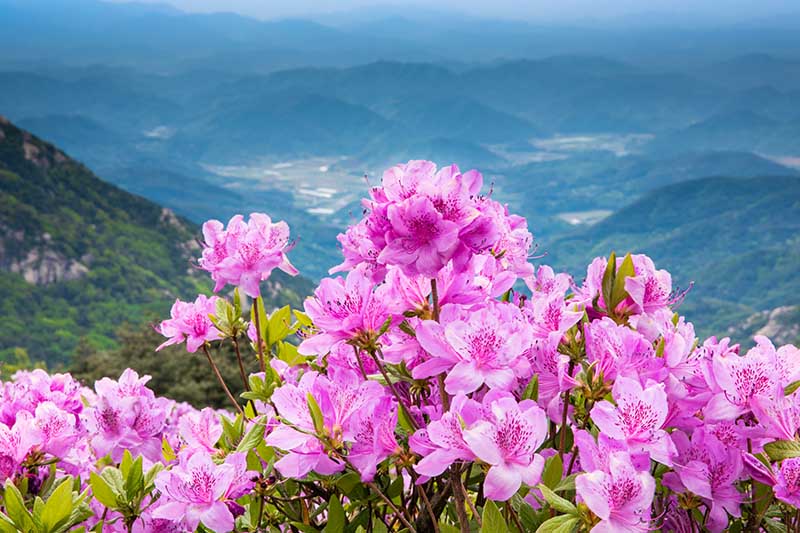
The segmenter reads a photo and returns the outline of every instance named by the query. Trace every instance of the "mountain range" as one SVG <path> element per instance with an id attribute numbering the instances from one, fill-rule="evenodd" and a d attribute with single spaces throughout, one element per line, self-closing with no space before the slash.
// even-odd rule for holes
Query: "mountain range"
<path id="1" fill-rule="evenodd" d="M 119 251 L 121 265 L 101 280 L 81 258 L 95 241 L 60 249 L 61 277 L 76 263 L 89 269 L 79 278 L 36 286 L 7 271 L 5 279 L 15 303 L 25 299 L 41 327 L 50 308 L 69 318 L 53 337 L 32 341 L 28 348 L 53 360 L 65 360 L 82 337 L 101 347 L 113 344 L 120 313 L 84 319 L 78 301 L 54 296 L 74 285 L 110 307 L 114 274 L 137 264 L 132 286 L 152 275 L 143 256 L 128 257 L 152 238 L 159 256 L 176 257 L 155 214 L 165 207 L 182 228 L 177 242 L 187 242 L 204 220 L 259 210 L 288 222 L 297 244 L 291 255 L 306 277 L 318 281 L 340 258 L 335 235 L 360 216 L 360 200 L 388 166 L 414 158 L 481 169 L 493 197 L 527 218 L 544 259 L 577 274 L 594 255 L 645 249 L 674 274 L 677 286 L 696 282 L 683 308 L 711 333 L 730 332 L 740 340 L 763 327 L 792 321 L 798 276 L 790 267 L 797 245 L 788 235 L 800 217 L 800 208 L 792 202 L 800 164 L 800 18 L 793 16 L 716 24 L 641 16 L 603 24 L 587 21 L 572 25 L 495 20 L 421 9 L 369 9 L 302 20 L 257 20 L 233 14 L 189 14 L 163 5 L 79 0 L 0 0 L 0 112 L 30 135 L 51 141 L 74 169 L 57 175 L 76 191 L 75 175 L 91 175 L 148 204 L 154 215 L 137 223 L 136 247 Z M 139 321 L 174 296 L 197 290 L 184 256 L 169 270 L 165 264 L 152 272 L 160 291 L 130 295 L 130 323 Z M 24 144 L 11 150 L 16 187 L 30 176 L 52 173 L 25 160 Z M 0 335 L 0 350 L 18 346 L 26 323 L 15 317 Z M 77 220 L 91 219 L 90 210 L 106 213 L 111 206 L 89 200 Z M 277 280 L 299 297 L 311 290 L 308 282 Z M 51 226 L 71 228 L 77 215 L 58 213 Z M 51 175 L 36 194 L 49 201 L 45 191 L 59 186 Z M 54 242 L 83 238 L 36 230 L 32 235 L 50 234 Z M 101 242 L 110 247 L 121 228 L 115 224 Z M 25 207 L 40 218 L 44 204 Z M 3 192 L 18 201 L 16 188 Z M 759 274 L 747 279 L 748 267 Z"/>

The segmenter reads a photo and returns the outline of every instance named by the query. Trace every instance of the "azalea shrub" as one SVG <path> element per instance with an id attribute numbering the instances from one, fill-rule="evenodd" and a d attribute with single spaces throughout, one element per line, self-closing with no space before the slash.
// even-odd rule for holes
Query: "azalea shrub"
<path id="1" fill-rule="evenodd" d="M 168 345 L 181 343 L 215 374 L 231 403 L 227 410 L 197 409 L 155 396 L 144 377 L 128 369 L 117 380 L 101 379 L 90 389 L 64 374 L 19 371 L 3 384 L 0 414 L 0 481 L 4 482 L 0 532 L 118 531 L 123 532 L 263 531 L 276 532 L 490 532 L 779 531 L 800 529 L 800 350 L 790 345 L 777 348 L 761 336 L 746 353 L 727 339 L 701 339 L 675 309 L 687 292 L 674 289 L 670 275 L 642 254 L 593 259 L 581 281 L 532 261 L 533 238 L 524 220 L 484 193 L 481 173 L 413 161 L 391 168 L 363 202 L 363 218 L 338 237 L 344 258 L 299 310 L 269 309 L 261 296 L 261 284 L 276 267 L 292 274 L 289 227 L 262 214 L 205 223 L 198 267 L 209 272 L 218 294 L 174 303 L 170 317 L 157 327 Z M 217 369 L 220 344 L 232 345 L 246 392 L 236 397 Z M 243 369 L 255 360 L 261 369 L 253 375 Z"/>

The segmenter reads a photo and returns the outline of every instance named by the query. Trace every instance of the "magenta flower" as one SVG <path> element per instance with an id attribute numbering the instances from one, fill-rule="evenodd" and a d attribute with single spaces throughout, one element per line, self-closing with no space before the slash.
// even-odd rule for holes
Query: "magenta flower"
<path id="1" fill-rule="evenodd" d="M 322 411 L 325 431 L 337 443 L 352 443 L 363 428 L 359 423 L 366 414 L 373 411 L 385 395 L 383 387 L 375 381 L 365 381 L 352 371 L 338 368 L 326 376 L 319 376 L 312 372 L 306 373 L 297 385 L 287 383 L 275 390 L 272 398 L 280 416 L 290 424 L 280 424 L 266 438 L 267 444 L 288 452 L 274 466 L 286 477 L 301 478 L 311 471 L 325 475 L 337 472 L 344 468 L 344 464 L 330 459 L 320 441 L 315 435 L 315 427 L 309 410 L 307 396 L 310 392 Z"/>
<path id="2" fill-rule="evenodd" d="M 645 255 L 632 255 L 636 275 L 625 279 L 625 289 L 636 306 L 636 310 L 640 313 L 652 313 L 673 303 L 671 299 L 672 286 L 671 275 L 665 270 L 657 270 L 652 260 Z"/>
<path id="3" fill-rule="evenodd" d="M 60 458 L 68 454 L 70 450 L 82 435 L 78 428 L 78 419 L 74 414 L 63 410 L 50 401 L 45 401 L 36 406 L 34 424 L 39 431 L 42 439 L 41 449 L 47 453 Z"/>
<path id="4" fill-rule="evenodd" d="M 516 383 L 515 368 L 527 363 L 523 355 L 530 342 L 530 332 L 518 308 L 514 305 L 497 303 L 460 315 L 457 306 L 447 306 L 442 309 L 441 322 L 423 321 L 417 329 L 417 341 L 431 356 L 429 360 L 414 368 L 413 375 L 416 380 L 448 371 L 445 383 L 446 391 L 451 394 L 469 394 L 485 384 L 491 389 L 511 390 Z"/>
<path id="5" fill-rule="evenodd" d="M 663 428 L 668 413 L 667 398 L 663 384 L 650 383 L 644 389 L 637 380 L 619 376 L 614 384 L 612 392 L 616 405 L 604 400 L 596 404 L 590 413 L 593 421 L 603 433 L 612 438 L 624 441 L 633 450 L 640 450 L 649 453 L 652 459 L 669 466 L 675 453 L 674 445 Z"/>
<path id="6" fill-rule="evenodd" d="M 595 373 L 603 376 L 606 381 L 611 381 L 619 375 L 637 379 L 645 379 L 649 377 L 658 380 L 663 377 L 660 371 L 664 363 L 663 358 L 656 358 L 652 343 L 639 333 L 625 326 L 617 324 L 609 318 L 605 317 L 600 320 L 595 320 L 584 326 L 584 330 L 586 338 L 586 352 L 588 361 L 596 365 Z"/>
<path id="7" fill-rule="evenodd" d="M 774 440 L 794 440 L 800 427 L 800 391 L 796 391 L 788 397 L 784 395 L 781 387 L 770 395 L 758 395 L 752 398 L 750 404 L 752 411 L 763 430 L 763 436 Z"/>
<path id="8" fill-rule="evenodd" d="M 744 497 L 737 489 L 735 484 L 741 475 L 743 467 L 741 450 L 725 445 L 714 436 L 699 428 L 694 431 L 690 440 L 684 432 L 677 431 L 672 434 L 678 453 L 675 460 L 674 473 L 665 473 L 663 480 L 664 485 L 677 492 L 690 491 L 703 499 L 710 509 L 707 527 L 714 533 L 724 530 L 728 523 L 727 515 L 740 516 L 740 505 Z"/>
<path id="9" fill-rule="evenodd" d="M 572 279 L 570 275 L 565 273 L 560 273 L 556 274 L 550 265 L 541 265 L 535 273 L 535 275 L 528 276 L 524 280 L 531 292 L 543 295 L 558 295 L 563 297 L 569 289 L 572 283 Z"/>
<path id="10" fill-rule="evenodd" d="M 42 436 L 30 414 L 22 411 L 18 416 L 16 422 L 10 427 L 0 423 L 0 481 L 12 478 L 18 473 L 23 462 L 29 453 L 42 442 Z"/>
<path id="11" fill-rule="evenodd" d="M 440 475 L 453 463 L 457 461 L 470 461 L 475 459 L 475 455 L 465 440 L 463 423 L 465 427 L 469 427 L 482 418 L 481 404 L 462 395 L 458 395 L 453 398 L 450 410 L 446 412 L 437 420 L 431 421 L 426 428 L 417 431 L 416 438 L 410 442 L 413 451 L 422 456 L 421 460 L 413 468 L 420 474 L 427 477 L 434 477 Z"/>
<path id="12" fill-rule="evenodd" d="M 776 498 L 786 503 L 795 507 L 800 507 L 800 458 L 789 458 L 783 460 L 777 473 L 777 477 L 775 485 L 773 489 Z"/>
<path id="13" fill-rule="evenodd" d="M 540 339 L 546 339 L 552 336 L 555 340 L 560 340 L 566 332 L 582 318 L 584 314 L 583 309 L 578 309 L 564 301 L 564 295 L 555 293 L 551 296 L 534 293 L 533 297 L 525 302 L 524 313 L 530 320 L 533 336 Z"/>
<path id="14" fill-rule="evenodd" d="M 232 454 L 220 465 L 215 464 L 207 454 L 201 451 L 192 454 L 184 453 L 180 455 L 178 465 L 157 475 L 155 482 L 156 487 L 162 494 L 158 507 L 151 513 L 154 519 L 163 519 L 181 523 L 190 531 L 195 531 L 200 523 L 212 531 L 226 532 L 234 529 L 234 518 L 224 498 L 236 476 L 236 469 L 231 463 L 238 454 Z"/>
<path id="15" fill-rule="evenodd" d="M 393 398 L 384 395 L 373 409 L 360 409 L 354 419 L 353 424 L 355 431 L 353 444 L 348 456 L 351 462 L 360 473 L 362 481 L 372 481 L 377 469 L 377 465 L 391 455 L 402 450 L 396 439 L 395 433 L 398 417 L 398 411 Z"/>
<path id="16" fill-rule="evenodd" d="M 278 268 L 291 275 L 296 275 L 297 271 L 289 261 L 286 253 L 289 248 L 289 228 L 285 222 L 273 223 L 268 215 L 258 213 L 252 213 L 247 223 L 240 214 L 235 216 L 229 221 L 227 228 L 223 231 L 221 222 L 214 220 L 208 221 L 203 227 L 205 242 L 200 267 L 210 272 L 216 283 L 215 292 L 220 290 L 226 284 L 238 285 L 249 296 L 255 298 L 260 295 L 260 282 L 268 278 L 274 268 Z"/>
<path id="17" fill-rule="evenodd" d="M 433 279 L 438 272 L 452 257 L 458 246 L 458 225 L 444 218 L 436 209 L 430 199 L 423 197 L 413 197 L 396 204 L 389 204 L 387 215 L 391 226 L 386 238 L 387 244 L 378 257 L 378 261 L 387 265 L 398 265 L 410 276 L 420 274 Z"/>
<path id="18" fill-rule="evenodd" d="M 744 357 L 732 352 L 714 353 L 709 378 L 712 389 L 715 393 L 703 411 L 706 418 L 712 421 L 733 420 L 751 411 L 751 401 L 757 396 L 774 394 L 781 385 L 778 359 L 774 350 L 765 350 L 757 348 L 751 349 Z"/>
<path id="19" fill-rule="evenodd" d="M 312 298 L 307 298 L 304 304 L 306 313 L 313 321 L 318 333 L 304 340 L 299 347 L 300 354 L 325 356 L 335 345 L 351 340 L 360 335 L 375 336 L 387 319 L 393 316 L 387 296 L 388 289 L 385 285 L 375 289 L 374 283 L 359 270 L 349 272 L 346 279 L 338 278 L 326 278 L 321 281 Z"/>
<path id="20" fill-rule="evenodd" d="M 223 431 L 219 416 L 219 414 L 210 408 L 205 408 L 200 411 L 189 412 L 181 417 L 178 422 L 178 428 L 180 435 L 189 449 L 199 449 L 211 453 L 215 451 L 215 445 L 222 435 Z"/>
<path id="21" fill-rule="evenodd" d="M 598 533 L 635 532 L 651 532 L 651 506 L 655 490 L 655 480 L 648 472 L 637 470 L 632 463 L 629 454 L 620 451 L 611 453 L 608 459 L 608 468 L 580 474 L 575 481 L 577 494 L 589 508 L 601 521 L 591 530 Z"/>
<path id="22" fill-rule="evenodd" d="M 98 396 L 86 414 L 86 424 L 92 436 L 91 445 L 99 458 L 109 454 L 117 462 L 121 460 L 124 450 L 128 449 L 134 455 L 141 454 L 153 462 L 161 459 L 162 433 L 166 425 L 167 411 L 173 402 L 164 398 L 156 398 L 152 390 L 145 386 L 150 376 L 139 377 L 135 371 L 127 368 L 117 382 L 105 377 L 94 384 Z"/>
<path id="23" fill-rule="evenodd" d="M 522 483 L 534 487 L 539 481 L 544 462 L 543 457 L 536 452 L 547 436 L 547 420 L 545 414 L 534 402 L 527 400 L 518 403 L 510 396 L 489 394 L 484 400 L 485 420 L 481 420 L 463 432 L 464 438 L 472 452 L 482 461 L 490 465 L 485 481 L 485 496 L 490 499 L 500 501 L 508 500 L 518 491 Z"/>
<path id="24" fill-rule="evenodd" d="M 216 314 L 216 303 L 218 299 L 215 295 L 209 298 L 204 295 L 199 295 L 194 303 L 176 300 L 171 309 L 171 318 L 162 322 L 157 328 L 158 332 L 169 339 L 155 349 L 158 351 L 169 345 L 179 344 L 185 340 L 188 352 L 193 353 L 206 342 L 217 340 L 221 337 L 221 333 L 213 324 L 208 316 Z"/>
<path id="25" fill-rule="evenodd" d="M 525 354 L 530 364 L 530 377 L 537 376 L 539 393 L 538 403 L 545 408 L 551 401 L 557 400 L 560 394 L 574 385 L 574 380 L 568 374 L 569 356 L 563 354 L 558 351 L 559 338 L 554 337 L 549 339 L 534 339 Z"/>

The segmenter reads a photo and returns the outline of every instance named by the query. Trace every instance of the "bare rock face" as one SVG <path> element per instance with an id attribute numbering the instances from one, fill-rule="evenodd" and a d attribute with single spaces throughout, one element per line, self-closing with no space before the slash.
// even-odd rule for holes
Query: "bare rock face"
<path id="1" fill-rule="evenodd" d="M 86 275 L 89 271 L 88 267 L 81 263 L 66 258 L 54 251 L 46 248 L 30 250 L 24 258 L 10 262 L 9 271 L 21 274 L 28 283 L 36 285 L 44 285 L 57 282 L 78 279 Z"/>
<path id="2" fill-rule="evenodd" d="M 798 312 L 797 307 L 787 306 L 782 306 L 769 311 L 766 324 L 758 330 L 757 335 L 764 335 L 771 339 L 777 345 L 793 342 L 796 338 L 800 337 L 800 324 L 796 320 Z"/>

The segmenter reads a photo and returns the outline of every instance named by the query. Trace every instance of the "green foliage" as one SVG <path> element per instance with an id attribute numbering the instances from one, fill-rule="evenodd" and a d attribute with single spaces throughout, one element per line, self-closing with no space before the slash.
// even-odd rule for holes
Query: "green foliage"
<path id="1" fill-rule="evenodd" d="M 5 513 L 0 513 L 0 533 L 63 533 L 69 530 L 92 515 L 88 505 L 88 490 L 80 493 L 75 490 L 76 482 L 70 475 L 61 479 L 57 485 L 51 487 L 48 493 L 34 498 L 32 508 L 28 507 L 19 489 L 8 479 L 5 484 L 4 493 Z"/>
<path id="2" fill-rule="evenodd" d="M 656 190 L 593 226 L 578 230 L 548 246 L 549 258 L 555 267 L 567 269 L 579 280 L 585 276 L 585 266 L 592 258 L 613 249 L 649 254 L 658 267 L 671 271 L 674 287 L 686 288 L 693 281 L 694 286 L 679 311 L 697 324 L 699 336 L 735 333 L 737 341 L 745 341 L 755 330 L 728 330 L 734 325 L 745 321 L 757 311 L 797 304 L 800 287 L 797 266 L 800 262 L 800 219 L 796 216 L 800 205 L 800 179 L 793 177 L 763 177 L 750 179 L 726 178 L 708 178 L 676 184 Z"/>
<path id="3" fill-rule="evenodd" d="M 81 164 L 68 158 L 56 148 L 9 124 L 0 126 L 0 216 L 0 311 L 0 359 L 18 366 L 15 349 L 24 349 L 34 360 L 45 360 L 50 366 L 66 365 L 77 350 L 106 350 L 117 346 L 116 331 L 124 324 L 139 325 L 161 316 L 175 298 L 192 299 L 199 292 L 211 292 L 208 277 L 196 271 L 189 263 L 200 254 L 196 239 L 199 228 L 158 205 L 101 181 Z M 277 273 L 265 289 L 270 305 L 297 304 L 311 290 L 308 282 Z M 89 269 L 74 276 L 59 277 L 48 273 L 72 267 Z M 21 265 L 40 278 L 36 284 L 27 282 L 19 272 Z M 37 155 L 26 158 L 26 150 Z"/>

